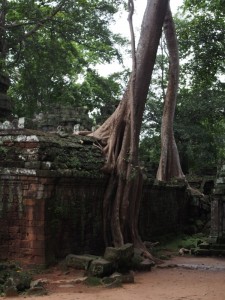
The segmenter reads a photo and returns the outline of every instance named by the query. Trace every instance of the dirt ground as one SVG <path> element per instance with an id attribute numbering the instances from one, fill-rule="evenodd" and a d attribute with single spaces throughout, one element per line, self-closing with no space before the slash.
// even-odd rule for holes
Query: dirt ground
<path id="1" fill-rule="evenodd" d="M 36 278 L 46 278 L 48 282 L 45 287 L 48 291 L 48 295 L 39 297 L 33 296 L 19 296 L 25 298 L 32 298 L 32 300 L 111 300 L 145 300 L 143 299 L 153 300 L 225 300 L 225 259 L 219 258 L 202 258 L 186 256 L 184 257 L 176 257 L 155 268 L 151 272 L 143 273 L 135 273 L 135 283 L 123 285 L 123 287 L 110 289 L 103 287 L 88 287 L 81 283 L 71 284 L 73 279 L 84 276 L 81 272 L 73 271 L 66 273 L 55 268 L 45 273 L 39 274 Z"/>

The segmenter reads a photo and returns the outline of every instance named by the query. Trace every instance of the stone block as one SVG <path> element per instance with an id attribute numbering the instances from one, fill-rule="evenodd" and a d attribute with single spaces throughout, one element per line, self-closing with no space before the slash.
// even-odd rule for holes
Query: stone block
<path id="1" fill-rule="evenodd" d="M 105 259 L 119 265 L 126 265 L 126 264 L 130 265 L 132 258 L 134 255 L 134 248 L 133 244 L 126 244 L 121 247 L 108 247 L 105 249 L 104 258 Z"/>
<path id="2" fill-rule="evenodd" d="M 134 283 L 134 273 L 135 272 L 131 271 L 128 273 L 124 274 L 118 273 L 116 272 L 111 275 L 110 278 L 118 278 L 121 282 L 126 284 L 129 283 Z"/>
<path id="3" fill-rule="evenodd" d="M 102 278 L 101 282 L 105 288 L 117 288 L 122 286 L 122 284 L 121 277 L 117 276 L 118 277 L 106 277 Z"/>
<path id="4" fill-rule="evenodd" d="M 136 270 L 141 271 L 151 271 L 151 269 L 155 264 L 154 262 L 149 259 L 145 259 L 139 263 L 136 267 Z"/>
<path id="5" fill-rule="evenodd" d="M 115 271 L 114 264 L 113 262 L 108 261 L 103 258 L 99 258 L 97 259 L 92 261 L 89 268 L 88 267 L 88 272 L 90 276 L 103 277 L 107 276 L 111 274 Z"/>
<path id="6" fill-rule="evenodd" d="M 89 266 L 94 259 L 95 261 L 97 257 L 96 256 L 88 255 L 78 255 L 69 254 L 66 258 L 66 265 L 75 269 L 79 269 L 88 270 Z"/>
<path id="7" fill-rule="evenodd" d="M 35 127 L 34 123 L 31 119 L 23 117 L 21 117 L 20 119 L 19 117 L 18 124 L 18 128 L 21 129 L 34 129 Z"/>

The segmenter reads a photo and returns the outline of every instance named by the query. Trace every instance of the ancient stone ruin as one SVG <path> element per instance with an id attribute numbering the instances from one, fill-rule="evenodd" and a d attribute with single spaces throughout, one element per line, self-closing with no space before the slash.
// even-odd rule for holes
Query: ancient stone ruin
<path id="1" fill-rule="evenodd" d="M 69 134 L 63 137 L 56 133 L 43 132 L 30 129 L 0 129 L 0 182 L 0 259 L 12 259 L 28 264 L 48 264 L 71 253 L 78 254 L 85 253 L 98 254 L 104 251 L 102 228 L 102 205 L 103 197 L 108 178 L 101 171 L 104 161 L 101 151 L 93 138 Z M 144 240 L 150 240 L 155 236 L 181 230 L 187 218 L 188 202 L 184 196 L 186 187 L 181 182 L 172 187 L 164 185 L 160 186 L 154 184 L 154 180 L 149 180 L 145 185 L 142 202 L 142 208 L 140 214 L 140 229 Z"/>
<path id="2" fill-rule="evenodd" d="M 0 215 L 0 259 L 16 260 L 26 264 L 38 264 L 47 265 L 72 253 L 77 255 L 87 253 L 100 255 L 104 253 L 104 247 L 102 227 L 102 208 L 103 198 L 108 179 L 101 171 L 104 161 L 98 141 L 90 137 L 77 135 L 73 128 L 80 130 L 91 129 L 92 124 L 86 110 L 79 108 L 75 114 L 70 107 L 65 108 L 57 107 L 47 114 L 39 114 L 33 121 L 23 118 L 7 120 L 6 116 L 11 114 L 9 103 L 2 116 L 0 127 Z M 193 210 L 197 214 L 200 207 L 205 206 L 205 211 L 208 215 L 208 204 L 199 194 L 193 195 L 189 194 L 183 181 L 175 181 L 169 184 L 159 184 L 154 182 L 154 178 L 149 177 L 145 183 L 142 198 L 139 227 L 142 238 L 146 241 L 154 241 L 158 236 L 182 231 L 187 225 Z M 7 85 L 2 78 L 2 91 L 7 91 Z"/>
<path id="3" fill-rule="evenodd" d="M 217 179 L 216 177 L 211 203 L 211 221 L 210 232 L 208 240 L 209 241 L 199 244 L 197 248 L 193 249 L 193 253 L 197 255 L 214 255 L 225 256 L 225 167 L 223 164 L 218 170 Z"/>

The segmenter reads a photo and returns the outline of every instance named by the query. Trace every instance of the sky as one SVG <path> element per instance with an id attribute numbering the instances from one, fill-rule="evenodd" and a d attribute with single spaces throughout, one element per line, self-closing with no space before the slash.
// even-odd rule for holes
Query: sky
<path id="1" fill-rule="evenodd" d="M 133 17 L 133 24 L 135 32 L 136 40 L 136 44 L 138 41 L 140 28 L 147 0 L 136 0 L 134 1 L 135 9 L 135 13 Z M 119 33 L 123 36 L 129 39 L 130 39 L 130 35 L 129 26 L 127 19 L 128 13 L 124 12 L 117 15 L 115 24 L 112 25 L 111 28 L 114 33 Z M 123 56 L 124 63 L 124 67 L 120 65 L 116 61 L 111 64 L 99 65 L 98 68 L 100 75 L 106 76 L 114 72 L 118 72 L 120 71 L 125 67 L 130 67 L 132 62 L 130 57 L 125 54 Z M 182 4 L 183 0 L 170 0 L 170 4 L 172 12 L 172 13 L 176 13 L 178 7 Z"/>

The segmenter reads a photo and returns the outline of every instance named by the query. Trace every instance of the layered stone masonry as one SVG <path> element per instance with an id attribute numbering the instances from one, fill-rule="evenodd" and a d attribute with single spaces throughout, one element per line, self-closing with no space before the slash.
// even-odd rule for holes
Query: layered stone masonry
<path id="1" fill-rule="evenodd" d="M 210 235 L 209 239 L 210 243 L 225 243 L 225 165 L 223 165 L 219 170 L 218 172 L 213 195 L 213 200 L 211 203 L 211 228 Z"/>
<path id="2" fill-rule="evenodd" d="M 5 130 L 0 132 L 0 178 L 1 182 L 0 189 L 0 258 L 5 259 L 17 259 L 29 264 L 45 264 L 48 257 L 48 261 L 54 260 L 52 247 L 52 243 L 59 232 L 53 232 L 52 222 L 57 221 L 63 222 L 56 218 L 56 211 L 52 211 L 52 208 L 61 209 L 63 206 L 58 204 L 65 204 L 64 194 L 68 196 L 67 191 L 63 192 L 66 188 L 72 190 L 72 185 L 76 186 L 76 182 L 75 178 L 79 175 L 79 183 L 84 187 L 84 181 L 93 180 L 93 178 L 101 178 L 99 171 L 104 162 L 100 150 L 94 146 L 94 139 L 83 137 L 72 137 L 62 138 L 56 135 L 51 135 L 30 130 Z M 61 194 L 61 198 L 57 198 L 56 190 Z M 58 207 L 53 204 L 57 203 Z"/>
<path id="3" fill-rule="evenodd" d="M 104 159 L 95 139 L 89 137 L 73 135 L 62 136 L 29 129 L 6 129 L 0 131 L 0 255 L 0 259 L 11 259 L 20 261 L 27 264 L 48 264 L 71 253 L 79 254 L 83 253 L 100 254 L 104 250 L 102 218 L 102 205 L 108 178 L 102 174 L 101 169 L 104 164 Z M 181 231 L 188 217 L 188 201 L 185 195 L 186 186 L 182 183 L 174 183 L 170 186 L 166 185 L 154 185 L 154 180 L 145 184 L 140 214 L 140 231 L 143 239 L 152 241 L 153 237 L 168 233 Z"/>

